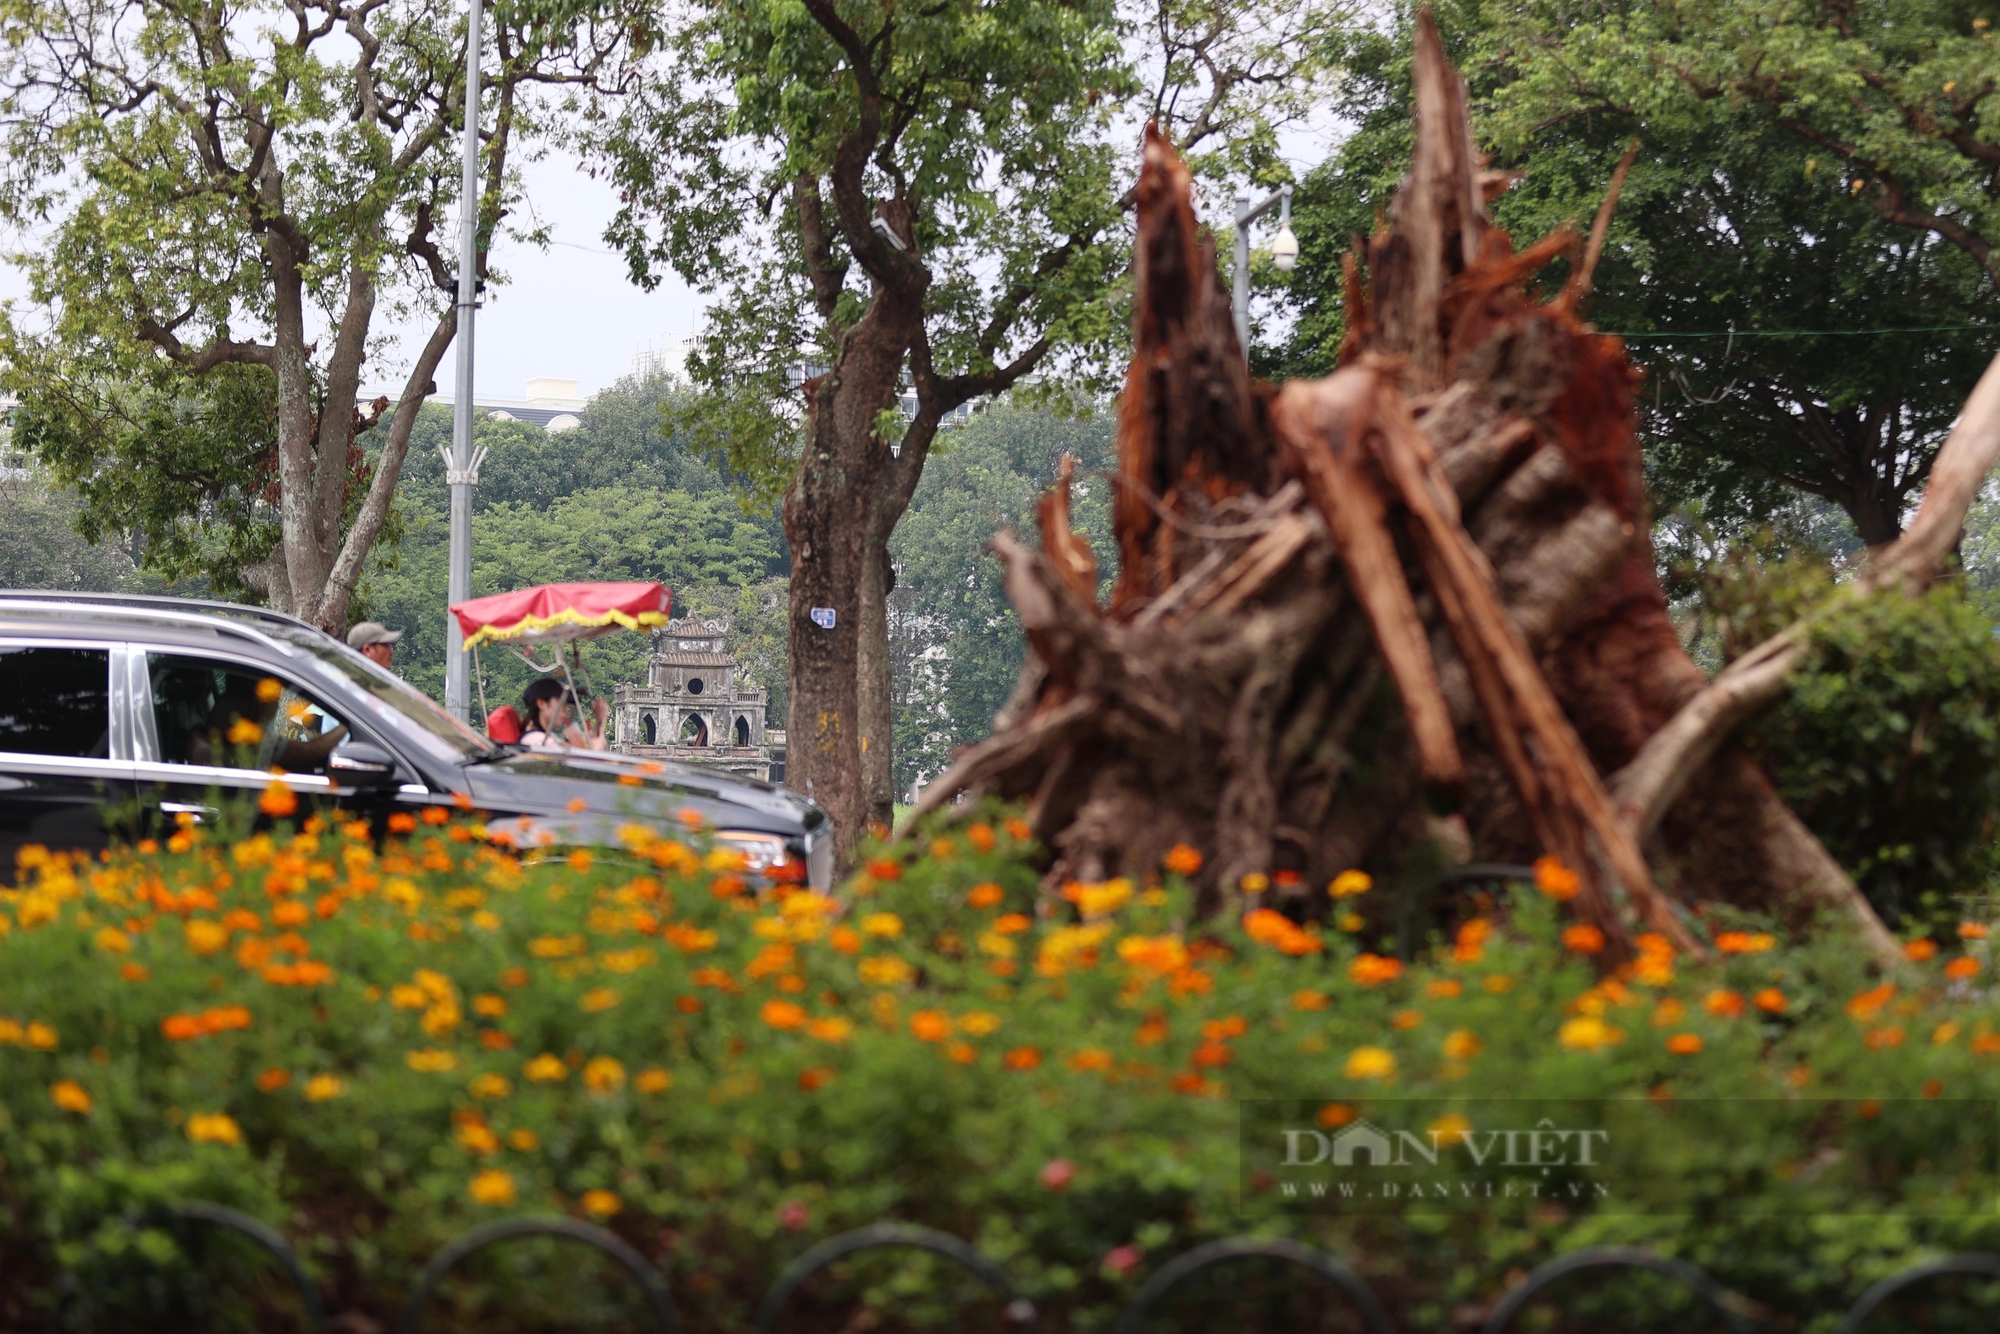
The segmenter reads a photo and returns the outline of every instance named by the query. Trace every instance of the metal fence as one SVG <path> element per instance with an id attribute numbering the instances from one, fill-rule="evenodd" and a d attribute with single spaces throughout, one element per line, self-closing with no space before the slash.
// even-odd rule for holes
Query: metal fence
<path id="1" fill-rule="evenodd" d="M 681 1324 L 664 1275 L 626 1242 L 601 1227 L 562 1216 L 517 1216 L 475 1227 L 444 1246 L 426 1265 L 401 1310 L 393 1334 L 418 1334 L 425 1307 L 449 1274 L 478 1252 L 523 1238 L 554 1238 L 593 1247 L 622 1269 L 642 1298 L 645 1317 L 655 1334 L 679 1334 Z M 1221 1264 L 1259 1257 L 1295 1266 L 1335 1290 L 1368 1334 L 1398 1334 L 1399 1327 L 1368 1283 L 1335 1256 L 1287 1239 L 1237 1237 L 1206 1243 L 1178 1256 L 1153 1273 L 1113 1325 L 1113 1334 L 1140 1334 L 1151 1316 L 1165 1314 L 1174 1291 L 1199 1272 Z M 1732 1332 L 1796 1327 L 1806 1312 L 1775 1314 L 1727 1288 L 1692 1263 L 1637 1248 L 1605 1246 L 1574 1251 L 1535 1268 L 1508 1291 L 1481 1324 L 1479 1334 L 1507 1334 L 1525 1310 L 1569 1277 L 1592 1270 L 1644 1271 L 1663 1276 L 1687 1290 Z M 861 1251 L 912 1247 L 958 1263 L 993 1291 L 1007 1325 L 1026 1334 L 1036 1329 L 1038 1313 L 1001 1265 L 961 1239 L 928 1227 L 886 1222 L 838 1234 L 811 1247 L 783 1270 L 761 1301 L 755 1317 L 756 1334 L 775 1334 L 797 1289 L 819 1271 Z M 254 1218 L 228 1206 L 200 1202 L 161 1207 L 127 1219 L 132 1226 L 191 1225 L 212 1227 L 239 1234 L 270 1254 L 298 1292 L 304 1327 L 311 1334 L 327 1331 L 324 1302 L 301 1259 L 281 1234 Z M 1870 1286 L 1845 1314 L 1835 1334 L 1859 1334 L 1866 1322 L 1892 1298 L 1923 1283 L 1952 1276 L 2000 1280 L 2000 1253 L 1961 1253 L 1907 1268 Z"/>

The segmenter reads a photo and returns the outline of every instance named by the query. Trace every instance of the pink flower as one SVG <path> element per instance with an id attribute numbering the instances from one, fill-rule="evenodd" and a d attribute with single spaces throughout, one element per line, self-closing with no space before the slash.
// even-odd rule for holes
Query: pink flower
<path id="1" fill-rule="evenodd" d="M 1074 1178 L 1075 1170 L 1072 1164 L 1066 1159 L 1059 1159 L 1049 1161 L 1039 1172 L 1039 1180 L 1044 1187 L 1053 1191 L 1062 1191 L 1067 1189 Z"/>
<path id="2" fill-rule="evenodd" d="M 1135 1245 L 1125 1244 L 1114 1248 L 1106 1254 L 1102 1262 L 1102 1266 L 1119 1274 L 1128 1273 L 1139 1265 L 1143 1258 L 1143 1251 Z"/>
<path id="3" fill-rule="evenodd" d="M 778 1211 L 778 1219 L 782 1226 L 789 1230 L 796 1232 L 806 1228 L 809 1221 L 809 1209 L 802 1201 L 792 1200 L 781 1205 Z"/>

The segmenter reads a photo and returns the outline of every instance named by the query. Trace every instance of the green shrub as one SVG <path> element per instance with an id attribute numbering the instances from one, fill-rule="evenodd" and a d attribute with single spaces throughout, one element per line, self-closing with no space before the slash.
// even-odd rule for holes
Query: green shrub
<path id="1" fill-rule="evenodd" d="M 1457 1307 L 1491 1302 L 1524 1269 L 1578 1245 L 1625 1241 L 1687 1256 L 1774 1310 L 1839 1312 L 1876 1276 L 1939 1250 L 2000 1247 L 1991 1179 L 1946 1172 L 1940 1143 L 1889 1144 L 1879 1178 L 1828 1161 L 1825 1099 L 1985 1098 L 1984 1112 L 1952 1122 L 1990 1131 L 2000 1074 L 2000 1007 L 1984 988 L 1983 941 L 1952 942 L 1897 989 L 1879 987 L 1843 940 L 1778 947 L 1747 922 L 1706 965 L 1648 952 L 1639 967 L 1601 979 L 1555 904 L 1523 888 L 1499 917 L 1404 964 L 1363 954 L 1354 938 L 1259 908 L 1192 930 L 1182 881 L 1078 887 L 1074 905 L 1039 905 L 1029 848 L 996 819 L 915 849 L 881 853 L 833 897 L 753 890 L 700 842 L 637 837 L 629 851 L 540 862 L 478 840 L 476 825 L 416 828 L 377 850 L 357 826 L 225 840 L 192 832 L 94 865 L 33 853 L 20 888 L 0 895 L 0 1173 L 16 1301 L 49 1310 L 67 1269 L 76 1327 L 157 1329 L 226 1289 L 252 1293 L 230 1319 L 276 1329 L 277 1285 L 246 1280 L 247 1257 L 128 1222 L 150 1205 L 193 1196 L 238 1205 L 294 1238 L 336 1311 L 387 1323 L 427 1257 L 463 1229 L 512 1212 L 571 1213 L 610 1227 L 664 1269 L 691 1329 L 740 1330 L 783 1263 L 832 1232 L 894 1217 L 969 1238 L 1006 1266 L 1057 1328 L 1102 1331 L 1157 1265 L 1198 1242 L 1246 1231 L 1291 1236 L 1342 1253 L 1415 1328 L 1445 1328 Z M 1670 1102 L 1712 1133 L 1688 1137 L 1673 1174 L 1685 1202 L 1675 1217 L 1558 1206 L 1429 1208 L 1346 1218 L 1296 1212 L 1238 1157 L 1244 1099 L 1299 1099 L 1319 1114 L 1393 1119 L 1416 1098 L 1461 1105 L 1494 1097 Z M 906 1327 L 961 1323 L 973 1289 L 934 1261 L 882 1253 L 823 1278 L 798 1299 L 802 1326 L 838 1328 L 861 1302 Z M 505 1334 L 595 1296 L 578 1271 L 495 1262 L 436 1308 L 427 1327 Z M 1686 1314 L 1640 1282 L 1576 1297 L 1594 1328 L 1686 1328 Z M 1269 1275 L 1209 1293 L 1217 1302 L 1297 1286 Z M 1778 1111 L 1746 1119 L 1744 1098 Z"/>

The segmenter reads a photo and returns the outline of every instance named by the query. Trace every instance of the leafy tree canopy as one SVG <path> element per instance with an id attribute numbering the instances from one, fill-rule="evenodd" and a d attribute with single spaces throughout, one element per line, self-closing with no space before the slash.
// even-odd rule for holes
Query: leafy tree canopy
<path id="1" fill-rule="evenodd" d="M 1991 351 L 1976 335 L 1907 331 L 1994 321 L 1993 287 L 1975 254 L 1931 231 L 1887 218 L 1837 157 L 1797 131 L 1783 110 L 1756 98 L 1661 97 L 1677 114 L 1644 115 L 1608 106 L 1526 120 L 1549 103 L 1528 95 L 1554 78 L 1537 67 L 1578 17 L 1548 5 L 1450 5 L 1440 18 L 1472 75 L 1483 131 L 1521 178 L 1494 206 L 1499 220 L 1525 242 L 1564 226 L 1587 227 L 1622 153 L 1638 146 L 1594 280 L 1593 322 L 1624 334 L 1649 379 L 1643 394 L 1650 484 L 1662 508 L 1690 507 L 1719 532 L 1741 531 L 1803 492 L 1840 506 L 1868 543 L 1891 540 L 1959 406 Z M 1307 177 L 1295 215 L 1304 255 L 1291 295 L 1298 317 L 1290 345 L 1264 353 L 1265 365 L 1323 373 L 1342 332 L 1337 260 L 1353 235 L 1369 230 L 1408 165 L 1408 40 L 1393 26 L 1356 44 L 1349 108 L 1360 129 L 1331 162 Z M 1628 61 L 1670 84 L 1680 75 L 1647 65 L 1635 48 Z"/>

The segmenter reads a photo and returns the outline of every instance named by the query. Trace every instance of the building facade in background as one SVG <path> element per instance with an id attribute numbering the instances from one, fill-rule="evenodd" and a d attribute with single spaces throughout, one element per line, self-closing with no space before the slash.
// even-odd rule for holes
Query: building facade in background
<path id="1" fill-rule="evenodd" d="M 619 684 L 613 694 L 615 749 L 639 756 L 714 767 L 742 777 L 782 783 L 784 776 L 784 732 L 767 727 L 768 692 L 745 683 L 738 663 L 727 651 L 729 621 L 725 618 L 686 618 L 673 621 L 655 634 L 646 684 Z"/>

